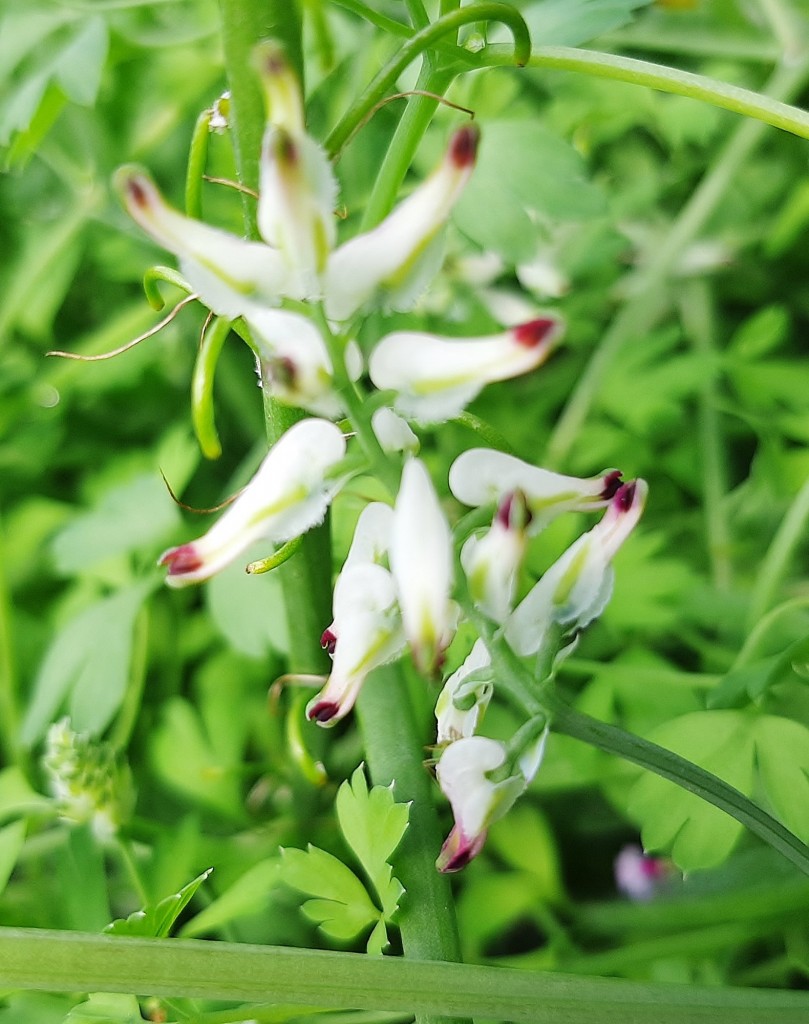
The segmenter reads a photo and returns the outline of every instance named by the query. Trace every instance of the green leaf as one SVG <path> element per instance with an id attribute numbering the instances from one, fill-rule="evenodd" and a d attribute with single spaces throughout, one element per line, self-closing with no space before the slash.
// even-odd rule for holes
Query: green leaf
<path id="1" fill-rule="evenodd" d="M 67 701 L 73 731 L 97 735 L 107 726 L 122 702 L 128 681 L 135 620 L 145 598 L 154 586 L 154 582 L 142 582 L 90 606 L 69 622 L 56 637 L 46 655 L 35 681 L 33 695 L 22 726 L 21 737 L 23 744 L 30 746 L 43 736 L 47 728 Z"/>
<path id="2" fill-rule="evenodd" d="M 163 938 L 168 936 L 174 923 L 193 897 L 198 889 L 209 877 L 213 869 L 209 868 L 186 885 L 176 893 L 165 898 L 156 904 L 130 914 L 127 919 L 117 919 L 105 927 L 104 931 L 112 935 L 141 936 Z"/>
<path id="3" fill-rule="evenodd" d="M 648 5 L 653 0 L 540 0 L 525 7 L 522 13 L 534 39 L 542 46 L 555 45 L 576 46 L 621 27 L 631 21 L 635 10 Z"/>
<path id="4" fill-rule="evenodd" d="M 64 1024 L 142 1024 L 142 1018 L 137 998 L 133 995 L 104 993 L 92 993 L 86 1001 L 74 1007 L 64 1019 Z"/>
<path id="5" fill-rule="evenodd" d="M 777 815 L 789 829 L 805 842 L 809 844 L 809 729 L 797 722 L 777 716 L 765 716 L 756 723 L 755 734 L 755 756 L 760 780 L 768 799 Z"/>
<path id="6" fill-rule="evenodd" d="M 538 238 L 535 214 L 566 220 L 591 219 L 605 212 L 604 198 L 600 190 L 587 180 L 585 163 L 568 143 L 537 123 L 525 120 L 507 121 L 491 121 L 485 125 L 475 172 L 456 207 L 453 216 L 458 227 L 482 248 L 494 250 L 515 263 L 527 261 L 534 256 Z"/>
<path id="7" fill-rule="evenodd" d="M 381 918 L 380 911 L 375 907 L 362 883 L 348 867 L 332 855 L 310 844 L 305 852 L 294 849 L 282 849 L 281 880 L 294 889 L 317 898 L 307 901 L 302 908 L 304 914 L 330 936 L 342 940 L 352 939 L 369 926 L 377 924 Z"/>
<path id="8" fill-rule="evenodd" d="M 154 770 L 163 782 L 193 802 L 206 806 L 229 818 L 239 820 L 242 816 L 242 805 L 236 769 L 238 762 L 219 754 L 206 732 L 199 715 L 189 702 L 181 698 L 174 698 L 166 703 L 160 723 L 151 736 L 150 755 Z"/>
<path id="9" fill-rule="evenodd" d="M 240 917 L 255 914 L 280 880 L 280 860 L 274 858 L 262 861 L 247 870 L 238 880 L 182 927 L 181 932 L 182 937 L 193 937 L 212 932 Z"/>
<path id="10" fill-rule="evenodd" d="M 676 864 L 684 871 L 715 866 L 725 860 L 743 831 L 743 826 L 733 818 L 691 793 L 656 775 L 644 774 L 632 788 L 628 808 L 630 815 L 640 823 L 644 847 L 651 850 L 669 850 Z M 736 711 L 710 711 L 688 714 L 669 722 L 653 732 L 649 738 L 715 774 L 748 796 L 753 791 L 755 743 L 754 734 L 755 718 L 748 714 Z"/>
<path id="11" fill-rule="evenodd" d="M 107 491 L 94 508 L 72 520 L 54 539 L 52 549 L 57 569 L 61 574 L 70 575 L 81 572 L 112 556 L 127 554 L 158 545 L 177 529 L 180 519 L 177 509 L 160 478 L 152 473 L 140 475 Z"/>
<path id="12" fill-rule="evenodd" d="M 251 560 L 248 553 L 242 558 L 216 575 L 206 586 L 206 596 L 209 610 L 216 625 L 234 649 L 252 658 L 264 658 L 272 651 L 286 653 L 289 649 L 289 636 L 280 577 L 274 572 L 249 576 L 245 572 L 245 566 Z"/>
<path id="13" fill-rule="evenodd" d="M 375 786 L 369 792 L 363 768 L 361 764 L 354 772 L 350 782 L 346 780 L 339 788 L 336 800 L 336 811 L 343 835 L 369 877 L 378 895 L 386 918 L 391 917 L 404 890 L 398 880 L 391 878 L 391 868 L 387 861 L 402 839 L 408 824 L 409 805 L 395 802 L 391 788 Z"/>

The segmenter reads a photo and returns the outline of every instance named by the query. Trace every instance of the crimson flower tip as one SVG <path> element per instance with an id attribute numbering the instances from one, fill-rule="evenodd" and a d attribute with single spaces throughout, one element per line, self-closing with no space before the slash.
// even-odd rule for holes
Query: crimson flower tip
<path id="1" fill-rule="evenodd" d="M 316 702 L 306 709 L 307 718 L 311 721 L 315 721 L 321 724 L 326 724 L 333 720 L 339 713 L 340 707 L 336 702 L 326 700 Z"/>
<path id="2" fill-rule="evenodd" d="M 333 656 L 335 651 L 337 641 L 337 637 L 333 631 L 328 627 L 322 634 L 320 640 L 321 648 L 327 651 L 330 656 Z"/>
<path id="3" fill-rule="evenodd" d="M 519 325 L 513 328 L 513 335 L 516 342 L 528 348 L 536 347 L 542 344 L 555 330 L 558 326 L 558 320 L 547 317 L 533 320 Z"/>
<path id="4" fill-rule="evenodd" d="M 617 492 L 624 484 L 622 478 L 622 474 L 620 470 L 613 470 L 606 474 L 603 480 L 604 485 L 600 497 L 604 500 L 611 500 Z"/>
<path id="5" fill-rule="evenodd" d="M 449 155 L 452 162 L 459 168 L 465 168 L 475 163 L 480 136 L 480 131 L 476 125 L 470 124 L 458 130 L 453 136 L 450 143 Z"/>
<path id="6" fill-rule="evenodd" d="M 159 558 L 158 565 L 167 565 L 169 577 L 198 571 L 203 566 L 203 560 L 194 544 L 186 544 L 168 550 Z"/>

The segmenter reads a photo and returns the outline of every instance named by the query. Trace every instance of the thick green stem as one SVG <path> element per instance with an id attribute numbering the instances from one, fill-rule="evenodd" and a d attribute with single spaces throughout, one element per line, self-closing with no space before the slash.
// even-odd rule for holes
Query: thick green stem
<path id="1" fill-rule="evenodd" d="M 762 138 L 766 127 L 760 122 L 747 121 L 739 126 L 720 153 L 716 161 L 681 212 L 664 242 L 656 251 L 648 266 L 639 274 L 630 298 L 612 322 L 582 373 L 557 422 L 549 440 L 544 461 L 550 467 L 564 464 L 614 359 L 627 342 L 641 339 L 660 319 L 668 307 L 665 295 L 665 282 L 683 252 L 702 228 L 735 177 L 739 168 Z M 809 59 L 799 64 L 777 68 L 767 86 L 769 97 L 788 98 L 798 94 L 809 76 Z M 809 133 L 809 115 L 803 114 L 807 129 Z"/>
<path id="2" fill-rule="evenodd" d="M 300 14 L 296 0 L 220 0 L 224 51 L 231 99 L 231 130 L 240 182 L 254 191 L 258 186 L 260 149 L 265 120 L 264 100 L 253 65 L 253 53 L 259 40 L 272 38 L 281 42 L 290 63 L 303 83 L 303 69 Z M 255 201 L 246 194 L 243 199 L 245 223 L 248 237 L 257 237 Z"/>
<path id="3" fill-rule="evenodd" d="M 292 0 L 221 0 L 224 47 L 231 94 L 231 129 L 239 176 L 242 183 L 255 190 L 258 183 L 258 162 L 265 119 L 264 102 L 252 60 L 256 44 L 262 39 L 273 38 L 282 43 L 288 59 L 303 83 L 303 71 L 298 4 Z M 280 570 L 291 639 L 290 668 L 293 672 L 315 673 L 324 671 L 327 662 L 318 640 L 330 617 L 330 582 L 331 560 L 328 523 L 306 535 L 300 549 Z M 297 411 L 279 405 L 265 392 L 264 407 L 268 438 L 271 444 L 301 416 Z M 248 198 L 245 208 L 245 224 L 248 236 L 256 238 L 255 203 Z"/>
<path id="4" fill-rule="evenodd" d="M 809 1013 L 807 993 L 648 983 L 481 966 L 415 961 L 398 958 L 192 940 L 155 940 L 24 929 L 0 929 L 0 988 L 45 991 L 100 991 L 251 1002 L 266 1002 L 423 1013 L 436 1013 L 515 1021 L 578 1024 L 718 1024 L 804 1024 Z"/>
<path id="5" fill-rule="evenodd" d="M 423 762 L 425 746 L 431 740 L 417 725 L 402 673 L 393 666 L 377 670 L 366 682 L 358 702 L 358 711 L 373 782 L 377 785 L 395 783 L 394 792 L 397 801 L 411 801 L 409 826 L 395 859 L 395 870 L 406 890 L 398 917 L 406 956 L 418 959 L 459 961 L 460 951 L 454 907 L 448 879 L 436 871 L 435 863 L 440 847 L 440 827 L 434 803 L 435 787 Z"/>

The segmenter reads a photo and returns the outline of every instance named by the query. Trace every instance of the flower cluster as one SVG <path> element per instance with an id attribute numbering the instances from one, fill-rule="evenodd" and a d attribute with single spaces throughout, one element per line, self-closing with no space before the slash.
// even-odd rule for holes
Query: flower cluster
<path id="1" fill-rule="evenodd" d="M 460 504 L 494 510 L 489 529 L 455 537 L 425 464 L 416 457 L 419 442 L 409 423 L 432 424 L 457 416 L 485 385 L 532 371 L 545 361 L 563 332 L 559 318 L 541 312 L 525 323 L 486 337 L 452 337 L 399 329 L 379 339 L 364 362 L 354 336 L 361 317 L 369 308 L 410 309 L 437 268 L 443 228 L 474 167 L 479 131 L 471 124 L 455 132 L 436 170 L 376 227 L 337 246 L 334 216 L 338 187 L 326 156 L 305 130 L 301 90 L 279 47 L 268 43 L 260 49 L 259 66 L 270 115 L 262 146 L 257 224 L 263 241 L 247 241 L 179 213 L 166 203 L 145 171 L 122 167 L 117 178 L 123 202 L 138 224 L 177 257 L 189 290 L 218 315 L 237 322 L 256 356 L 261 384 L 278 399 L 316 414 L 295 424 L 273 446 L 255 476 L 217 523 L 201 539 L 167 550 L 159 561 L 168 568 L 167 583 L 176 587 L 205 580 L 238 557 L 257 539 L 279 546 L 322 522 L 332 499 L 350 475 L 345 436 L 333 421 L 345 413 L 347 388 L 358 388 L 365 375 L 380 392 L 367 425 L 390 458 L 403 458 L 401 483 L 394 503 L 370 502 L 359 517 L 351 548 L 333 589 L 333 619 L 321 637 L 333 664 L 324 688 L 306 707 L 309 719 L 331 727 L 350 711 L 369 672 L 409 650 L 417 669 L 430 678 L 439 675 L 466 601 L 493 626 L 493 636 L 522 658 L 544 652 L 549 643 L 573 637 L 602 612 L 612 587 L 611 559 L 639 518 L 647 489 L 642 481 L 624 483 L 615 469 L 585 480 L 552 473 L 495 450 L 479 448 L 463 452 L 451 466 L 447 487 Z M 436 705 L 439 783 L 451 804 L 456 822 L 437 860 L 440 870 L 458 870 L 480 850 L 488 828 L 525 789 L 539 767 L 547 733 L 545 722 L 527 723 L 509 745 L 476 734 L 496 685 L 490 649 L 481 637 L 459 669 L 448 677 Z M 606 509 L 602 520 L 568 550 L 517 604 L 519 574 L 529 540 L 563 512 Z M 456 589 L 455 542 L 467 585 Z"/>

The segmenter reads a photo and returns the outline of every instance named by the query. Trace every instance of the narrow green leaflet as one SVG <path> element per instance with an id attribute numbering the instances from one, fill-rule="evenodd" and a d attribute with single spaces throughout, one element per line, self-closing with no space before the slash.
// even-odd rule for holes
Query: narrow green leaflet
<path id="1" fill-rule="evenodd" d="M 34 790 L 30 785 L 21 770 L 15 766 L 11 766 L 0 771 L 0 822 L 32 813 L 48 811 L 53 808 L 52 801 Z"/>
<path id="2" fill-rule="evenodd" d="M 213 869 L 209 868 L 190 882 L 177 892 L 152 905 L 131 914 L 125 919 L 116 919 L 103 930 L 112 935 L 140 936 L 162 938 L 168 936 L 175 922 L 200 887 L 207 879 Z"/>
<path id="3" fill-rule="evenodd" d="M 280 874 L 280 861 L 274 858 L 262 861 L 250 868 L 233 884 L 183 926 L 180 934 L 184 937 L 188 938 L 209 934 L 241 917 L 254 914 L 278 883 Z"/>
<path id="4" fill-rule="evenodd" d="M 771 715 L 756 715 L 748 711 L 718 710 L 686 714 L 655 730 L 650 738 L 720 777 L 751 799 L 762 791 L 773 812 L 804 842 L 809 841 L 809 729 L 793 720 Z M 712 805 L 656 775 L 644 774 L 634 786 L 629 799 L 629 814 L 641 824 L 644 847 L 653 850 L 667 850 L 683 872 L 716 866 L 726 859 L 741 835 L 744 826 Z"/>
<path id="5" fill-rule="evenodd" d="M 97 735 L 108 725 L 123 700 L 129 674 L 135 620 L 142 604 L 155 583 L 143 582 L 92 604 L 67 624 L 55 638 L 38 673 L 28 711 L 22 725 L 21 738 L 24 745 L 32 745 L 43 736 L 48 726 L 66 704 L 74 731 Z"/>
<path id="6" fill-rule="evenodd" d="M 14 868 L 25 840 L 26 827 L 24 822 L 16 821 L 0 829 L 0 894 L 2 894 Z"/>
<path id="7" fill-rule="evenodd" d="M 341 940 L 351 940 L 371 925 L 376 925 L 381 919 L 380 911 L 375 907 L 362 883 L 348 867 L 332 855 L 310 844 L 306 852 L 294 849 L 282 849 L 281 877 L 286 884 L 313 898 L 303 904 L 302 910 L 309 919 L 318 924 L 326 935 Z"/>
<path id="8" fill-rule="evenodd" d="M 392 877 L 392 868 L 387 862 L 401 840 L 407 827 L 409 811 L 408 805 L 395 802 L 390 788 L 375 786 L 369 792 L 363 766 L 359 765 L 350 780 L 341 785 L 336 798 L 336 809 L 340 827 L 347 842 L 365 870 L 377 893 L 385 918 L 390 919 L 396 909 L 404 890 L 399 881 Z"/>

